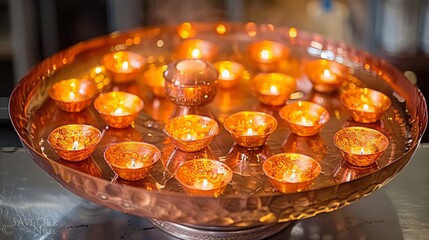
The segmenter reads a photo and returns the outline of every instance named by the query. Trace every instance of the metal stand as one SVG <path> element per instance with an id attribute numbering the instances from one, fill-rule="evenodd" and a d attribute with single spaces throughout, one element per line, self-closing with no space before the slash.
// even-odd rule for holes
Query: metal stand
<path id="1" fill-rule="evenodd" d="M 180 224 L 164 221 L 153 219 L 149 219 L 154 225 L 163 231 L 171 235 L 182 239 L 193 240 L 256 240 L 265 239 L 280 232 L 291 224 L 291 222 L 279 223 L 250 227 L 215 227 L 194 225 L 190 225 Z"/>

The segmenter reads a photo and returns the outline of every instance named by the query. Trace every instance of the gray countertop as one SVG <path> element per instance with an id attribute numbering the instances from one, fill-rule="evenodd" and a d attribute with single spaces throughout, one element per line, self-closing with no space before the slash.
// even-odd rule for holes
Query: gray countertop
<path id="1" fill-rule="evenodd" d="M 0 153 L 0 239 L 143 239 L 147 240 L 156 239 L 177 239 L 154 227 L 150 221 L 144 218 L 129 215 L 99 206 L 77 196 L 63 188 L 49 177 L 34 163 L 23 149 L 4 148 Z M 407 239 L 426 239 L 429 234 L 429 144 L 421 144 L 408 165 L 399 174 L 395 179 L 383 188 L 351 205 L 330 213 L 321 214 L 309 219 L 294 222 L 284 230 L 270 239 L 310 239 L 314 240 L 343 239 L 388 239 L 392 240 Z"/>

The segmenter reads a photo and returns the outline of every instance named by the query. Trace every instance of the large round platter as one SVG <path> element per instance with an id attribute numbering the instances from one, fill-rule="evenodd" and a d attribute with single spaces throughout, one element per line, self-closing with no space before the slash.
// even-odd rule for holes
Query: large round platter
<path id="1" fill-rule="evenodd" d="M 10 99 L 10 115 L 14 126 L 24 146 L 37 164 L 48 174 L 66 188 L 84 198 L 104 206 L 135 215 L 184 224 L 218 227 L 227 226 L 241 228 L 290 221 L 314 216 L 320 213 L 333 211 L 349 204 L 371 193 L 390 181 L 410 160 L 418 145 L 427 123 L 427 107 L 421 92 L 404 77 L 402 73 L 383 60 L 347 45 L 325 39 L 315 34 L 303 32 L 293 28 L 284 28 L 267 25 L 221 23 L 187 23 L 182 25 L 147 27 L 124 33 L 117 33 L 80 43 L 49 58 L 33 68 L 16 87 Z M 172 114 L 174 106 L 164 98 L 154 96 L 148 87 L 138 80 L 129 84 L 116 84 L 109 80 L 108 74 L 95 68 L 101 65 L 101 59 L 106 53 L 122 50 L 134 51 L 145 57 L 144 70 L 175 61 L 178 46 L 188 39 L 198 39 L 211 42 L 216 46 L 217 52 L 210 61 L 230 59 L 241 63 L 247 68 L 239 87 L 227 90 L 219 89 L 214 100 L 209 106 L 220 126 L 226 117 L 236 112 L 246 110 L 261 111 L 275 116 L 279 122 L 278 127 L 265 146 L 255 151 L 236 146 L 228 133 L 223 127 L 207 149 L 191 154 L 177 150 L 162 130 L 165 122 Z M 337 61 L 348 68 L 347 84 L 375 89 L 384 93 L 391 99 L 392 105 L 377 123 L 365 125 L 380 130 L 388 137 L 391 144 L 372 168 L 353 168 L 344 163 L 340 153 L 333 143 L 333 136 L 340 129 L 355 124 L 340 102 L 338 93 L 326 94 L 315 92 L 304 70 L 303 63 L 320 58 Z M 279 71 L 297 78 L 299 92 L 293 95 L 297 99 L 320 103 L 328 109 L 331 118 L 320 134 L 312 137 L 299 137 L 290 133 L 284 122 L 279 116 L 279 107 L 270 107 L 259 103 L 251 89 L 250 78 L 262 70 L 249 56 L 248 47 L 252 42 L 269 40 L 285 44 L 290 50 L 289 57 L 280 64 Z M 53 84 L 61 80 L 84 77 L 106 84 L 100 91 L 115 90 L 128 91 L 141 97 L 144 102 L 144 108 L 130 128 L 122 129 L 107 128 L 93 105 L 81 113 L 68 113 L 59 109 L 49 97 L 49 91 Z M 230 165 L 234 172 L 233 178 L 222 195 L 216 198 L 189 196 L 184 192 L 175 178 L 173 169 L 184 160 L 201 157 L 215 158 Z M 262 171 L 261 164 L 269 156 L 284 152 L 301 152 L 316 159 L 322 166 L 321 173 L 308 190 L 281 193 L 276 191 Z M 156 145 L 162 152 L 161 160 L 156 163 L 149 176 L 142 181 L 128 182 L 117 178 L 103 157 L 104 150 L 113 143 L 130 140 L 147 142 Z M 91 158 L 79 163 L 72 163 L 60 159 L 47 142 L 48 135 L 54 128 L 71 123 L 89 124 L 101 129 L 103 136 Z"/>

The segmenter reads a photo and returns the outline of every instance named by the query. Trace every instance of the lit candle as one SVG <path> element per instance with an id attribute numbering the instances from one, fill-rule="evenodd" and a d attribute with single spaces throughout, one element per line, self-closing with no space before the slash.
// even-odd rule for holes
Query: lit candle
<path id="1" fill-rule="evenodd" d="M 271 51 L 266 49 L 262 49 L 259 54 L 260 59 L 263 61 L 268 61 L 272 59 L 272 55 L 273 55 Z"/>
<path id="2" fill-rule="evenodd" d="M 297 121 L 297 124 L 304 126 L 313 126 L 314 124 L 312 121 L 307 119 L 306 117 L 302 116 L 300 121 Z"/>
<path id="3" fill-rule="evenodd" d="M 200 50 L 197 48 L 196 48 L 192 50 L 191 53 L 191 57 L 194 58 L 201 58 L 202 55 Z"/>
<path id="4" fill-rule="evenodd" d="M 79 141 L 75 140 L 71 146 L 71 147 L 66 148 L 69 150 L 80 150 L 85 148 L 84 144 L 81 144 Z"/>
<path id="5" fill-rule="evenodd" d="M 126 167 L 130 169 L 136 169 L 141 168 L 143 167 L 143 163 L 139 162 L 136 162 L 133 158 L 131 161 L 126 164 Z"/>
<path id="6" fill-rule="evenodd" d="M 209 61 L 213 60 L 218 54 L 219 50 L 217 46 L 212 42 L 204 40 L 198 39 L 187 39 L 179 44 L 175 50 L 173 54 L 173 58 L 178 59 L 190 59 L 188 58 L 197 59 L 201 59 Z"/>
<path id="7" fill-rule="evenodd" d="M 208 117 L 197 115 L 189 114 L 173 118 L 167 121 L 164 127 L 164 131 L 170 138 L 177 148 L 183 151 L 188 152 L 195 152 L 207 147 L 214 138 L 219 132 L 219 127 L 216 121 Z"/>
<path id="8" fill-rule="evenodd" d="M 277 106 L 284 105 L 291 95 L 296 89 L 297 84 L 296 79 L 288 75 L 280 73 L 260 73 L 252 78 L 252 85 L 253 89 L 257 96 L 259 101 L 264 104 Z"/>
<path id="9" fill-rule="evenodd" d="M 312 136 L 318 134 L 325 125 L 329 121 L 330 117 L 329 112 L 322 106 L 318 104 L 310 102 L 304 101 L 299 101 L 287 105 L 280 109 L 279 114 L 282 119 L 285 120 L 288 127 L 294 134 L 301 136 Z"/>
<path id="10" fill-rule="evenodd" d="M 335 74 L 331 73 L 332 72 L 328 69 L 324 69 L 326 70 L 323 70 L 323 74 L 320 75 L 320 79 L 324 82 L 329 83 L 335 82 L 337 78 Z"/>
<path id="11" fill-rule="evenodd" d="M 148 176 L 155 163 L 160 159 L 161 155 L 161 151 L 155 146 L 151 144 L 142 142 L 137 142 L 127 141 L 114 144 L 105 149 L 104 158 L 109 165 L 116 174 L 122 179 L 129 181 L 135 181 L 143 179 Z"/>
<path id="12" fill-rule="evenodd" d="M 283 175 L 283 181 L 287 182 L 294 183 L 302 182 L 301 177 L 299 174 L 298 175 L 295 169 L 292 169 L 292 171 L 285 172 Z"/>
<path id="13" fill-rule="evenodd" d="M 65 111 L 70 112 L 79 112 L 83 110 L 90 105 L 95 95 L 99 93 L 96 85 L 93 81 L 84 79 L 68 79 L 55 83 L 50 90 L 49 95 L 55 102 L 59 108 Z"/>
<path id="14" fill-rule="evenodd" d="M 230 70 L 226 69 L 221 69 L 223 70 L 219 72 L 221 73 L 220 75 L 220 79 L 225 80 L 231 80 L 233 79 L 233 75 L 231 74 Z"/>
<path id="15" fill-rule="evenodd" d="M 252 128 L 248 128 L 246 133 L 244 134 L 247 136 L 253 136 L 257 135 L 257 132 L 253 131 Z"/>
<path id="16" fill-rule="evenodd" d="M 70 100 L 74 100 L 75 98 L 75 93 L 74 92 L 70 92 L 69 98 Z"/>
<path id="17" fill-rule="evenodd" d="M 226 130 L 230 133 L 231 137 L 235 140 L 238 145 L 248 148 L 256 148 L 261 146 L 265 144 L 270 135 L 274 132 L 277 127 L 277 120 L 272 116 L 268 114 L 260 112 L 247 111 L 243 111 L 231 115 L 226 118 L 223 123 Z"/>
<path id="18" fill-rule="evenodd" d="M 119 109 L 118 107 L 115 111 L 111 112 L 111 115 L 118 116 L 126 116 L 130 114 L 128 111 L 124 111 L 123 109 L 119 107 Z"/>
<path id="19" fill-rule="evenodd" d="M 136 95 L 125 92 L 115 91 L 113 92 L 109 92 L 101 95 L 95 99 L 94 104 L 95 109 L 99 112 L 101 117 L 109 126 L 117 128 L 125 128 L 132 124 L 132 123 L 137 116 L 139 112 L 143 109 L 143 101 Z"/>
<path id="20" fill-rule="evenodd" d="M 197 135 L 193 132 L 191 133 L 187 133 L 183 135 L 182 134 L 181 140 L 188 141 L 195 141 L 197 139 Z"/>
<path id="21" fill-rule="evenodd" d="M 214 187 L 214 185 L 206 179 L 204 178 L 199 180 L 194 183 L 194 187 L 197 189 L 206 190 L 212 190 Z"/>
<path id="22" fill-rule="evenodd" d="M 388 138 L 382 133 L 374 129 L 363 127 L 346 127 L 336 132 L 334 136 L 334 142 L 335 146 L 339 149 L 342 155 L 346 162 L 354 166 L 363 167 L 369 166 L 373 164 L 383 153 L 387 148 L 389 144 Z"/>
<path id="23" fill-rule="evenodd" d="M 49 134 L 48 138 L 48 142 L 52 147 L 55 151 L 62 159 L 70 161 L 80 161 L 88 158 L 95 150 L 97 145 L 101 139 L 101 132 L 96 128 L 90 125 L 78 124 L 70 124 L 61 126 L 55 129 Z"/>
<path id="24" fill-rule="evenodd" d="M 218 70 L 219 74 L 218 83 L 220 88 L 231 88 L 237 85 L 240 81 L 242 77 L 244 70 L 245 69 L 243 65 L 237 62 L 231 61 L 219 61 L 214 63 L 215 68 Z"/>
<path id="25" fill-rule="evenodd" d="M 362 105 L 361 110 L 365 112 L 375 112 L 376 110 L 374 107 L 370 106 L 369 105 L 365 103 L 365 104 Z"/>
<path id="26" fill-rule="evenodd" d="M 311 61 L 305 64 L 304 68 L 305 72 L 309 79 L 312 83 L 315 90 L 319 92 L 333 92 L 338 90 L 342 83 L 346 78 L 350 70 L 345 66 L 334 61 L 327 60 L 323 59 L 319 59 L 317 60 Z"/>
<path id="27" fill-rule="evenodd" d="M 265 94 L 270 95 L 278 96 L 280 93 L 277 86 L 275 85 L 271 85 L 269 89 L 268 93 L 264 92 Z"/>
<path id="28" fill-rule="evenodd" d="M 128 51 L 119 51 L 117 52 L 109 53 L 103 56 L 102 63 L 107 71 L 112 77 L 113 81 L 120 83 L 127 83 L 133 81 L 139 77 L 143 68 L 144 58 L 139 54 L 134 52 Z"/>
<path id="29" fill-rule="evenodd" d="M 350 152 L 353 154 L 358 154 L 362 155 L 375 153 L 374 152 L 374 150 L 372 148 L 364 146 L 353 146 L 352 148 L 351 146 Z"/>

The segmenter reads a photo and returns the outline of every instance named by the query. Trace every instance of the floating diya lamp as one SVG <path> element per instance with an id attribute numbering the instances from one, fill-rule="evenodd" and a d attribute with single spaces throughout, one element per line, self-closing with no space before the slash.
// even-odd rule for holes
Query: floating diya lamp
<path id="1" fill-rule="evenodd" d="M 347 67 L 341 64 L 334 61 L 320 59 L 318 60 L 311 61 L 305 64 L 304 70 L 309 79 L 313 83 L 313 87 L 316 91 L 323 92 L 332 92 L 338 90 L 341 85 L 344 81 L 349 71 Z"/>
<path id="2" fill-rule="evenodd" d="M 52 86 L 49 92 L 50 97 L 53 99 L 59 108 L 67 112 L 79 112 L 83 110 L 87 107 L 92 103 L 92 99 L 98 94 L 98 90 L 96 85 L 93 81 L 84 79 L 69 79 L 67 80 L 63 80 L 56 83 Z"/>
<path id="3" fill-rule="evenodd" d="M 286 121 L 287 125 L 292 132 L 297 135 L 302 136 L 312 136 L 318 134 L 325 125 L 329 121 L 330 117 L 329 112 L 325 108 L 318 104 L 310 102 L 304 101 L 298 101 L 285 106 L 280 110 L 279 114 L 282 119 Z"/>
<path id="4" fill-rule="evenodd" d="M 281 153 L 270 157 L 266 160 L 264 162 L 262 166 L 264 174 L 268 177 L 270 181 L 277 190 L 281 192 L 299 192 L 309 188 L 312 182 L 321 172 L 321 165 L 312 158 L 302 154 L 294 153 Z"/>
<path id="5" fill-rule="evenodd" d="M 104 157 L 106 161 L 115 173 L 122 179 L 129 181 L 136 181 L 146 178 L 153 166 L 161 157 L 161 153 L 159 149 L 154 145 L 142 142 L 122 142 L 110 146 L 106 149 L 104 153 Z"/>
<path id="6" fill-rule="evenodd" d="M 88 158 L 95 150 L 97 145 L 101 139 L 101 132 L 96 128 L 90 125 L 78 124 L 70 124 L 61 126 L 55 129 L 49 134 L 48 139 L 48 143 L 52 146 L 54 150 L 62 159 L 70 161 L 81 161 Z"/>
<path id="7" fill-rule="evenodd" d="M 188 152 L 193 152 L 198 151 L 208 146 L 210 143 L 219 132 L 219 127 L 216 121 L 211 118 L 203 116 L 197 115 L 189 114 L 173 118 L 166 122 L 164 129 L 165 133 L 169 136 L 176 147 L 183 151 Z"/>
<path id="8" fill-rule="evenodd" d="M 188 195 L 205 196 L 211 196 L 218 197 L 224 190 L 228 184 L 231 180 L 233 175 L 232 170 L 225 164 L 216 160 L 207 159 L 203 158 L 204 159 L 196 159 L 187 161 L 180 166 L 178 168 L 175 175 L 176 178 L 180 183 L 183 189 Z"/>
<path id="9" fill-rule="evenodd" d="M 165 80 L 163 75 L 165 70 L 167 69 L 167 65 L 163 65 L 152 69 L 149 69 L 143 73 L 141 79 L 144 84 L 149 87 L 149 88 L 154 95 L 160 97 L 165 97 Z"/>
<path id="10" fill-rule="evenodd" d="M 201 59 L 209 61 L 213 60 L 218 54 L 219 50 L 217 46 L 212 42 L 204 40 L 198 39 L 189 39 L 184 41 L 179 44 L 178 45 L 173 55 L 176 59 Z"/>
<path id="11" fill-rule="evenodd" d="M 109 126 L 117 128 L 125 128 L 132 124 L 132 123 L 137 116 L 139 112 L 143 109 L 143 101 L 137 96 L 133 94 L 125 92 L 117 91 L 112 91 L 101 95 L 95 99 L 94 104 L 95 109 L 98 111 L 101 117 Z"/>
<path id="12" fill-rule="evenodd" d="M 253 77 L 251 81 L 252 81 L 253 90 L 257 96 L 259 101 L 264 104 L 277 106 L 284 105 L 289 98 L 292 93 L 295 92 L 297 86 L 296 79 L 288 75 L 280 73 L 260 73 Z"/>
<path id="13" fill-rule="evenodd" d="M 109 53 L 103 56 L 102 61 L 103 65 L 107 71 L 111 76 L 112 80 L 117 83 L 128 83 L 133 81 L 137 79 L 140 75 L 142 71 L 144 62 L 144 58 L 139 54 L 134 52 L 128 51 L 118 51 L 116 52 Z"/>
<path id="14" fill-rule="evenodd" d="M 227 117 L 223 123 L 226 130 L 230 133 L 232 137 L 238 145 L 248 148 L 256 148 L 261 146 L 265 144 L 270 135 L 274 132 L 277 127 L 277 120 L 272 116 L 268 114 L 260 112 L 248 111 L 244 111 L 235 113 Z"/>
<path id="15" fill-rule="evenodd" d="M 224 60 L 226 61 L 219 61 L 214 63 L 215 68 L 218 70 L 219 74 L 218 81 L 217 80 L 219 87 L 226 89 L 231 88 L 232 88 L 238 85 L 242 77 L 245 67 L 241 64 L 237 62 Z"/>
<path id="16" fill-rule="evenodd" d="M 251 43 L 248 48 L 248 52 L 249 56 L 253 61 L 257 62 L 259 69 L 263 71 L 275 71 L 279 67 L 279 63 L 284 60 L 288 58 L 290 53 L 290 49 L 285 45 L 281 43 L 267 40 L 263 40 L 265 41 L 260 41 Z"/>
<path id="17" fill-rule="evenodd" d="M 353 89 L 348 89 L 341 93 L 340 98 L 341 103 L 346 106 L 353 120 L 357 122 L 366 123 L 373 123 L 379 120 L 380 117 L 389 109 L 391 105 L 391 101 L 389 97 L 379 91 L 367 88 L 357 88 Z"/>
<path id="18" fill-rule="evenodd" d="M 362 127 L 348 127 L 342 129 L 335 133 L 333 141 L 335 145 L 340 151 L 344 159 L 350 164 L 354 166 L 360 167 L 364 167 L 372 165 L 383 153 L 387 148 L 389 144 L 388 138 L 382 133 L 376 130 L 370 128 Z"/>

